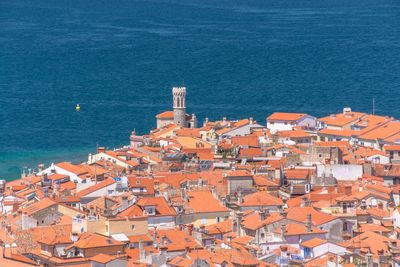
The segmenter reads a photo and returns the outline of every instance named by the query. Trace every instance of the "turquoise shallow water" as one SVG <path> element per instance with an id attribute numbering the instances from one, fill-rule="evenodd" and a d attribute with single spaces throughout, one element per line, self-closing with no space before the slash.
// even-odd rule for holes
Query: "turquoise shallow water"
<path id="1" fill-rule="evenodd" d="M 343 106 L 350 106 L 355 110 L 370 112 L 372 108 L 372 98 L 375 97 L 377 113 L 400 117 L 399 103 L 400 71 L 400 2 L 396 0 L 365 0 L 361 1 L 327 0 L 301 0 L 199 1 L 73 0 L 1 0 L 0 5 L 0 177 L 13 178 L 18 176 L 22 166 L 36 166 L 38 162 L 77 161 L 85 159 L 88 152 L 94 150 L 97 144 L 112 147 L 127 143 L 130 131 L 135 128 L 142 134 L 155 126 L 154 115 L 171 107 L 171 86 L 185 84 L 188 88 L 188 108 L 202 118 L 218 119 L 225 115 L 231 118 L 252 116 L 263 123 L 269 113 L 277 110 L 306 112 L 319 116 L 340 111 Z M 83 109 L 78 114 L 74 108 L 78 102 Z"/>

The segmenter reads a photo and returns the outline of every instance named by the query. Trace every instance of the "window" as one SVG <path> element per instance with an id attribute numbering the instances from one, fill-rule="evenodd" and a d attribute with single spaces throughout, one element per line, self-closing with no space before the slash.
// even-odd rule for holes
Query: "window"
<path id="1" fill-rule="evenodd" d="M 216 217 L 216 222 L 221 222 L 222 221 L 221 217 Z"/>
<path id="2" fill-rule="evenodd" d="M 108 225 L 105 226 L 106 232 L 108 232 Z"/>
<path id="3" fill-rule="evenodd" d="M 304 247 L 304 258 L 310 258 L 311 256 L 311 249 L 310 248 Z"/>
<path id="4" fill-rule="evenodd" d="M 135 230 L 135 225 L 131 225 L 131 230 Z"/>

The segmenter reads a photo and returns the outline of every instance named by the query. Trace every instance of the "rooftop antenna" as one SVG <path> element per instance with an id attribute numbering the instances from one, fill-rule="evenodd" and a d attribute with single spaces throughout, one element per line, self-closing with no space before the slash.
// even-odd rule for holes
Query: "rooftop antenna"
<path id="1" fill-rule="evenodd" d="M 375 98 L 373 98 L 372 101 L 373 102 L 372 105 L 372 114 L 375 115 Z"/>

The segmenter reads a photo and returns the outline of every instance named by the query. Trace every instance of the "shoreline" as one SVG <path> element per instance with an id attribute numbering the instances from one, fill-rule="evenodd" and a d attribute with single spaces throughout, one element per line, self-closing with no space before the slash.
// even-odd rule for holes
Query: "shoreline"
<path id="1" fill-rule="evenodd" d="M 91 151 L 95 151 L 95 148 L 75 148 L 71 149 L 42 150 L 40 150 L 17 152 L 4 152 L 0 153 L 0 178 L 8 181 L 12 181 L 21 178 L 21 174 L 24 167 L 29 168 L 37 168 L 38 164 L 44 163 L 42 164 L 49 165 L 53 162 L 55 163 L 59 161 L 69 161 L 73 163 L 80 163 L 86 160 L 88 155 Z"/>

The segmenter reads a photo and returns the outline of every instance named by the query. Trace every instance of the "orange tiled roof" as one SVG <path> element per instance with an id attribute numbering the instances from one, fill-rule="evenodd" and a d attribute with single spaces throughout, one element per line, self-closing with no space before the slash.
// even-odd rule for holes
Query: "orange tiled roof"
<path id="1" fill-rule="evenodd" d="M 164 111 L 164 112 L 157 114 L 156 117 L 158 119 L 173 119 L 174 117 L 173 111 Z"/>
<path id="2" fill-rule="evenodd" d="M 175 131 L 177 137 L 178 136 L 183 136 L 199 138 L 201 137 L 200 133 L 200 129 L 198 128 L 190 129 L 192 128 L 183 128 Z"/>
<path id="3" fill-rule="evenodd" d="M 185 232 L 178 229 L 173 229 L 163 230 L 159 229 L 161 230 L 157 230 L 157 240 L 160 246 L 161 247 L 165 247 L 169 252 L 176 251 L 183 251 L 187 248 L 192 249 L 198 249 L 202 248 L 201 244 L 193 237 Z M 154 230 L 150 230 L 149 232 L 153 237 Z"/>
<path id="4" fill-rule="evenodd" d="M 71 249 L 69 248 L 76 247 L 82 249 L 101 247 L 116 246 L 121 246 L 121 247 L 125 244 L 121 242 L 113 239 L 112 238 L 93 233 L 85 232 L 80 235 L 78 241 L 77 241 L 65 249 Z"/>
<path id="5" fill-rule="evenodd" d="M 241 157 L 259 157 L 263 156 L 263 152 L 261 148 L 244 148 L 240 149 L 239 153 Z"/>
<path id="6" fill-rule="evenodd" d="M 258 137 L 253 135 L 249 135 L 247 136 L 235 136 L 231 138 L 231 141 L 233 145 L 240 146 L 259 147 Z"/>
<path id="7" fill-rule="evenodd" d="M 63 162 L 56 164 L 56 166 L 63 169 L 67 171 L 75 174 L 79 176 L 87 173 L 87 170 L 78 165 L 71 164 L 70 162 Z"/>
<path id="8" fill-rule="evenodd" d="M 296 180 L 305 180 L 309 179 L 315 174 L 315 170 L 313 169 L 300 169 L 295 168 L 291 169 L 286 169 L 284 170 L 285 176 L 287 179 Z"/>
<path id="9" fill-rule="evenodd" d="M 308 240 L 301 243 L 301 246 L 309 248 L 313 248 L 319 246 L 328 242 L 326 239 L 314 238 L 309 240 Z"/>
<path id="10" fill-rule="evenodd" d="M 275 223 L 283 219 L 285 219 L 277 212 L 273 212 L 269 215 L 263 220 L 261 220 L 260 214 L 256 212 L 253 213 L 248 215 L 243 218 L 242 223 L 243 227 L 252 230 L 256 230 L 267 225 Z"/>
<path id="11" fill-rule="evenodd" d="M 376 224 L 368 223 L 366 224 L 360 224 L 360 227 L 358 229 L 359 232 L 367 232 L 369 231 L 381 234 L 382 233 L 388 233 L 392 231 L 383 226 Z"/>
<path id="12" fill-rule="evenodd" d="M 232 232 L 233 227 L 231 218 L 227 220 L 214 224 L 205 226 L 205 229 L 209 235 L 226 234 Z"/>
<path id="13" fill-rule="evenodd" d="M 390 137 L 396 134 L 400 133 L 400 122 L 393 121 L 388 123 L 387 123 L 382 126 L 368 132 L 359 136 L 359 139 L 368 140 L 385 139 Z"/>
<path id="14" fill-rule="evenodd" d="M 342 245 L 350 249 L 366 249 L 370 251 L 376 259 L 378 256 L 378 252 L 381 251 L 385 252 L 389 252 L 389 246 L 390 242 L 396 242 L 398 246 L 398 240 L 391 239 L 382 235 L 369 231 L 367 231 L 355 237 L 348 241 L 342 243 Z"/>
<path id="15" fill-rule="evenodd" d="M 382 148 L 386 151 L 400 151 L 400 145 L 386 145 Z"/>
<path id="16" fill-rule="evenodd" d="M 229 209 L 228 209 L 224 206 L 213 196 L 211 192 L 207 190 L 208 191 L 191 191 L 187 193 L 189 197 L 189 201 L 187 203 L 188 207 L 189 205 L 193 211 L 193 212 L 198 213 L 221 212 L 229 212 Z"/>
<path id="17" fill-rule="evenodd" d="M 291 130 L 289 131 L 281 131 L 277 133 L 280 137 L 297 138 L 304 138 L 311 137 L 311 135 L 303 130 Z"/>
<path id="18" fill-rule="evenodd" d="M 90 258 L 90 260 L 96 262 L 100 263 L 105 264 L 116 259 L 117 257 L 115 256 L 101 253 L 99 254 L 98 254 Z"/>
<path id="19" fill-rule="evenodd" d="M 275 182 L 271 180 L 265 176 L 261 175 L 254 175 L 253 179 L 256 186 L 265 187 L 279 187 L 279 185 Z"/>
<path id="20" fill-rule="evenodd" d="M 282 200 L 267 193 L 263 192 L 257 192 L 252 194 L 246 195 L 243 199 L 243 203 L 239 203 L 239 205 L 243 207 L 260 206 L 280 206 L 284 205 Z"/>
<path id="21" fill-rule="evenodd" d="M 52 200 L 48 198 L 45 198 L 39 201 L 24 208 L 23 211 L 27 213 L 27 215 L 31 215 L 41 210 L 48 208 L 52 206 L 57 205 L 57 203 Z"/>
<path id="22" fill-rule="evenodd" d="M 366 115 L 365 113 L 353 112 L 348 112 L 344 114 L 343 113 L 335 114 L 322 118 L 318 119 L 321 121 L 327 124 L 327 125 L 338 126 L 342 127 L 356 122 L 361 118 Z"/>
<path id="23" fill-rule="evenodd" d="M 326 223 L 336 219 L 336 218 L 328 214 L 321 212 L 318 211 L 311 207 L 305 206 L 307 207 L 292 207 L 288 209 L 287 214 L 287 218 L 290 219 L 300 222 L 305 222 L 307 218 L 307 214 L 311 214 L 312 224 L 316 226 L 319 226 Z"/>
<path id="24" fill-rule="evenodd" d="M 143 211 L 145 206 L 155 206 L 156 212 L 155 216 L 175 216 L 177 215 L 175 210 L 172 207 L 171 208 L 163 197 L 146 197 L 138 200 L 138 202 L 130 207 L 123 211 L 118 214 L 118 217 L 142 217 L 143 215 Z"/>
<path id="25" fill-rule="evenodd" d="M 268 121 L 296 121 L 305 116 L 307 114 L 301 113 L 289 113 L 279 112 L 275 112 L 268 117 L 267 118 Z"/>

